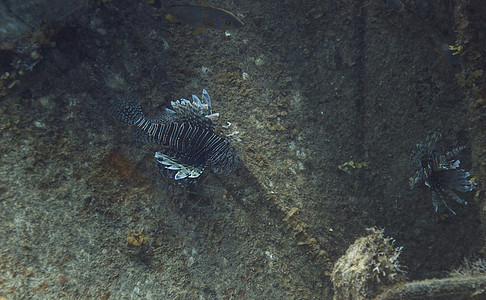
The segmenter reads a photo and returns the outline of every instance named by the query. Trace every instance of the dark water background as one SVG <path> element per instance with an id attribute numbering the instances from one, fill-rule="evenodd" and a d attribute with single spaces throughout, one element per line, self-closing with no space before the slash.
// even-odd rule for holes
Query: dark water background
<path id="1" fill-rule="evenodd" d="M 379 226 L 404 249 L 401 258 L 410 280 L 443 276 L 468 256 L 481 255 L 485 238 L 481 228 L 482 194 L 473 199 L 475 191 L 464 196 L 469 206 L 448 202 L 458 215 L 452 215 L 443 207 L 436 213 L 427 189 L 409 189 L 408 180 L 416 172 L 410 161 L 410 151 L 432 131 L 440 128 L 444 148 L 471 140 L 474 117 L 456 76 L 461 70 L 437 51 L 423 24 L 429 24 L 454 43 L 456 1 L 404 1 L 410 10 L 398 12 L 381 1 L 213 1 L 209 4 L 227 9 L 242 19 L 246 26 L 228 33 L 212 29 L 193 36 L 190 27 L 165 20 L 159 8 L 142 1 L 115 1 L 68 3 L 60 12 L 42 1 L 24 1 L 39 14 L 26 14 L 15 1 L 5 1 L 2 24 L 15 23 L 19 16 L 30 20 L 18 30 L 44 32 L 46 38 L 4 35 L 1 57 L 2 74 L 19 72 L 12 64 L 19 56 L 26 62 L 41 39 L 33 67 L 14 79 L 3 79 L 0 133 L 0 296 L 13 298 L 186 299 L 328 299 L 333 293 L 329 277 L 333 264 L 368 227 Z M 209 176 L 195 189 L 184 189 L 170 185 L 159 177 L 152 154 L 158 146 L 133 142 L 130 129 L 109 114 L 114 93 L 136 95 L 146 111 L 155 114 L 174 100 L 200 94 L 203 88 L 209 90 L 215 111 L 239 130 L 243 141 L 234 145 L 244 165 L 232 176 Z M 141 247 L 127 243 L 130 230 L 139 230 L 147 240 Z M 469 170 L 475 163 L 470 148 L 459 155 L 463 166 Z M 24 53 L 14 53 L 4 42 L 15 40 L 26 45 Z M 337 167 L 349 161 L 364 163 L 368 166 L 344 171 Z M 480 16 L 485 7 L 478 4 L 475 11 Z M 48 14 L 48 21 L 41 22 L 43 13 Z"/>

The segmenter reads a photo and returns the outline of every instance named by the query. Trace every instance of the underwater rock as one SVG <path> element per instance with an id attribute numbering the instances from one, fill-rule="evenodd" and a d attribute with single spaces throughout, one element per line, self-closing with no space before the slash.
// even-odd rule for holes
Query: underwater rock
<path id="1" fill-rule="evenodd" d="M 378 292 L 381 287 L 394 283 L 400 282 L 404 280 L 405 274 L 398 260 L 403 247 L 394 247 L 395 239 L 383 236 L 384 229 L 373 228 L 369 228 L 370 235 L 358 239 L 350 246 L 346 252 L 335 264 L 332 273 L 331 278 L 335 291 L 334 299 L 357 299 L 370 298 Z"/>

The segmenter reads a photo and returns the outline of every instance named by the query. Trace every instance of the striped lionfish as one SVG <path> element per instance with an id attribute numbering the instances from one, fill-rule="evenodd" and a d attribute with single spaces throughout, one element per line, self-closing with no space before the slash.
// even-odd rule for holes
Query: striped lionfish
<path id="1" fill-rule="evenodd" d="M 432 200 L 436 213 L 438 209 L 437 197 L 453 214 L 457 214 L 447 205 L 445 195 L 461 204 L 467 205 L 468 203 L 459 197 L 454 191 L 465 192 L 472 191 L 476 184 L 473 179 L 468 179 L 471 173 L 459 168 L 461 162 L 452 158 L 466 148 L 464 145 L 455 147 L 450 151 L 445 152 L 437 150 L 436 144 L 441 136 L 441 132 L 435 132 L 427 137 L 426 141 L 416 145 L 417 148 L 412 152 L 411 159 L 412 163 L 418 167 L 415 176 L 410 178 L 410 186 L 412 189 L 423 184 L 432 190 Z"/>
<path id="2" fill-rule="evenodd" d="M 152 118 L 145 116 L 139 101 L 119 98 L 113 109 L 113 114 L 123 122 L 137 127 L 142 135 L 141 141 L 155 143 L 163 146 L 164 150 L 155 152 L 155 157 L 161 177 L 174 179 L 176 183 L 184 185 L 196 182 L 207 168 L 211 168 L 215 174 L 229 174 L 238 167 L 240 160 L 236 154 L 235 148 L 230 145 L 230 140 L 241 141 L 234 135 L 239 132 L 225 133 L 231 123 L 219 128 L 216 123 L 220 114 L 212 112 L 210 96 L 207 91 L 203 89 L 201 101 L 196 95 L 192 95 L 192 102 L 183 98 L 176 101 L 171 101 L 172 109 L 166 108 L 160 117 Z"/>

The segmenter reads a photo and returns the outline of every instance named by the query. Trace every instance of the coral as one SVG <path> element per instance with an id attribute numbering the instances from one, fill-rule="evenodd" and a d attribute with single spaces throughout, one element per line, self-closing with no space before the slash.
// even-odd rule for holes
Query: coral
<path id="1" fill-rule="evenodd" d="M 464 258 L 463 263 L 463 264 L 449 273 L 453 277 L 467 276 L 482 275 L 486 275 L 486 261 L 480 258 L 475 260 Z"/>
<path id="2" fill-rule="evenodd" d="M 383 236 L 384 229 L 373 228 L 369 228 L 370 235 L 357 239 L 348 249 L 346 253 L 335 264 L 332 273 L 331 278 L 335 291 L 334 299 L 361 299 L 371 297 L 377 293 L 381 287 L 394 283 L 400 282 L 404 280 L 405 274 L 398 260 L 403 247 L 394 247 L 395 239 Z"/>

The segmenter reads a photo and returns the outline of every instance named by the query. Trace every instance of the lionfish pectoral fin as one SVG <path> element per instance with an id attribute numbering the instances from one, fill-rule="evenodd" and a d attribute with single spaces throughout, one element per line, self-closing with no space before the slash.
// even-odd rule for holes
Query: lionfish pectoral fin
<path id="1" fill-rule="evenodd" d="M 182 167 L 184 166 L 175 164 L 171 163 L 173 164 L 169 164 L 166 162 L 161 163 L 163 164 L 167 167 L 164 167 L 169 170 L 180 170 L 184 168 Z M 160 164 L 160 161 L 159 162 Z"/>
<path id="2" fill-rule="evenodd" d="M 158 163 L 163 166 L 166 170 L 173 171 L 177 171 L 173 176 L 173 180 L 179 180 L 187 178 L 193 178 L 191 179 L 198 178 L 203 172 L 205 167 L 197 166 L 192 166 L 184 164 L 176 159 L 170 156 L 160 152 L 156 152 L 155 157 Z"/>
<path id="3" fill-rule="evenodd" d="M 203 172 L 199 172 L 199 170 L 191 170 L 191 172 L 190 172 L 188 177 L 191 178 L 198 178 L 201 174 Z"/>
<path id="4" fill-rule="evenodd" d="M 468 204 L 468 202 L 463 200 L 464 199 L 460 198 L 457 194 L 452 191 L 448 189 L 446 189 L 445 192 L 449 197 L 453 199 L 458 203 L 466 205 Z"/>
<path id="5" fill-rule="evenodd" d="M 185 170 L 180 170 L 175 174 L 174 179 L 176 180 L 180 180 L 188 177 L 187 171 L 186 173 Z"/>

